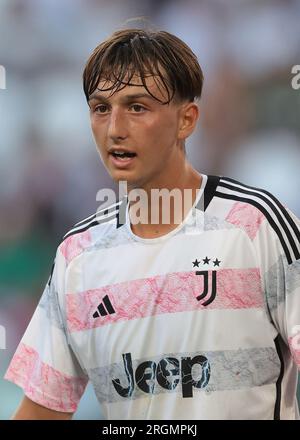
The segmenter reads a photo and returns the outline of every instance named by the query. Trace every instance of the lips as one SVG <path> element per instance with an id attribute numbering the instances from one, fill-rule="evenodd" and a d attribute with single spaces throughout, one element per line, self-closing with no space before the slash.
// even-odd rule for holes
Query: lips
<path id="1" fill-rule="evenodd" d="M 109 151 L 109 155 L 114 166 L 118 168 L 125 168 L 131 165 L 135 159 L 136 155 L 136 153 L 132 151 L 126 149 L 120 148 L 111 148 Z"/>

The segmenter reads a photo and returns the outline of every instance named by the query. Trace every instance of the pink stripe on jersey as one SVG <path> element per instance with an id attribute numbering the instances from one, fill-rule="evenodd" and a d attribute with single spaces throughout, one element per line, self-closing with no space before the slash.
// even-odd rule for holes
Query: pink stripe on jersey
<path id="1" fill-rule="evenodd" d="M 67 264 L 74 258 L 80 254 L 84 248 L 85 248 L 89 245 L 91 241 L 91 237 L 90 232 L 91 231 L 87 230 L 86 231 L 72 235 L 65 239 L 60 246 L 60 249 L 65 258 L 67 262 Z"/>
<path id="2" fill-rule="evenodd" d="M 204 291 L 204 281 L 205 275 L 197 275 L 193 272 L 172 273 L 144 279 L 134 280 L 74 294 L 67 294 L 67 319 L 69 331 L 76 331 L 89 329 L 116 322 L 140 318 L 167 313 L 173 313 L 203 309 L 232 309 L 259 308 L 263 307 L 263 300 L 261 288 L 259 269 L 254 268 L 250 269 L 227 269 L 215 271 L 206 271 L 207 275 L 208 287 L 207 295 L 202 300 L 196 300 Z M 103 299 L 107 295 L 115 313 L 101 316 L 100 311 L 98 317 L 93 317 L 99 305 L 102 310 L 107 310 Z M 213 272 L 216 276 L 216 296 L 209 305 L 204 304 L 212 296 Z"/>
<path id="3" fill-rule="evenodd" d="M 13 382 L 23 388 L 25 395 L 35 402 L 50 409 L 65 412 L 74 412 L 77 408 L 78 403 L 85 389 L 87 382 L 86 378 L 74 377 L 68 376 L 53 368 L 47 364 L 41 361 L 38 352 L 31 347 L 24 344 L 20 343 L 6 373 L 4 378 Z"/>
<path id="4" fill-rule="evenodd" d="M 298 333 L 292 337 L 289 338 L 288 341 L 290 349 L 292 355 L 294 360 L 298 367 L 300 367 L 300 328 L 298 332 Z"/>
<path id="5" fill-rule="evenodd" d="M 262 222 L 265 218 L 261 211 L 253 206 L 249 204 L 241 202 L 236 202 L 233 206 L 226 218 L 226 221 L 239 227 L 243 228 L 252 241 L 254 239 L 260 226 Z"/>

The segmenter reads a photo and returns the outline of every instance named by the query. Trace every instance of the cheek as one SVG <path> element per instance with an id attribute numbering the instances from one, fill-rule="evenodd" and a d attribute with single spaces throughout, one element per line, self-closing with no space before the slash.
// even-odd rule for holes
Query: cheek
<path id="1" fill-rule="evenodd" d="M 144 123 L 141 126 L 139 123 L 131 125 L 132 130 L 130 130 L 133 136 L 147 136 L 148 140 L 160 139 L 169 140 L 173 139 L 177 132 L 177 124 L 173 117 L 167 114 L 161 114 L 142 122 Z M 143 141 L 147 141 L 146 137 Z"/>
<path id="2" fill-rule="evenodd" d="M 97 135 L 99 131 L 99 124 L 97 124 L 95 120 L 93 119 L 95 118 L 91 118 L 90 123 L 92 131 L 94 135 Z"/>
<path id="3" fill-rule="evenodd" d="M 93 120 L 91 120 L 91 127 L 92 133 L 96 142 L 98 146 L 102 146 L 103 143 L 105 139 L 105 130 L 103 126 Z M 100 143 L 101 141 L 101 145 Z"/>
<path id="4" fill-rule="evenodd" d="M 155 121 L 156 129 L 162 136 L 167 137 L 172 137 L 172 138 L 176 135 L 178 128 L 178 122 L 176 117 L 175 117 L 173 111 L 172 113 L 167 111 L 163 114 L 161 114 L 159 118 Z"/>
<path id="5" fill-rule="evenodd" d="M 148 137 L 144 139 L 147 143 L 151 143 L 156 152 L 158 148 L 162 153 L 162 150 L 168 150 L 173 147 L 177 139 L 177 125 L 175 121 L 167 115 L 163 115 L 158 119 L 147 125 L 144 134 Z"/>
<path id="6" fill-rule="evenodd" d="M 93 136 L 95 137 L 97 136 L 96 125 L 93 119 L 91 117 L 90 121 L 90 125 L 92 132 Z"/>

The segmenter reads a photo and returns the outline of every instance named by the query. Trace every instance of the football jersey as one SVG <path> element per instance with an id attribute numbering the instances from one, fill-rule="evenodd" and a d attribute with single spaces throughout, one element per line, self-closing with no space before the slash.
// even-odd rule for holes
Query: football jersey
<path id="1" fill-rule="evenodd" d="M 92 383 L 104 417 L 110 419 L 299 419 L 296 396 L 297 378 L 300 359 L 300 221 L 269 192 L 248 186 L 229 178 L 203 175 L 202 183 L 193 207 L 181 224 L 165 235 L 151 239 L 141 238 L 132 232 L 126 198 L 78 223 L 65 236 L 58 248 L 51 275 L 36 310 L 11 362 L 5 377 L 23 388 L 26 395 L 39 404 L 57 411 L 74 412 L 88 382 Z"/>

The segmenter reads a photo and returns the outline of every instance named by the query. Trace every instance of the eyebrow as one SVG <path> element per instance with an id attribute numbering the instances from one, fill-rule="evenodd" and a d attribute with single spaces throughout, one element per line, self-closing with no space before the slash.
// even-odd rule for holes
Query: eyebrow
<path id="1" fill-rule="evenodd" d="M 128 103 L 127 102 L 142 98 L 147 98 L 153 101 L 157 101 L 155 98 L 150 95 L 146 93 L 136 93 L 138 94 L 133 94 L 125 96 L 119 100 L 122 102 Z M 96 100 L 101 102 L 108 103 L 108 99 L 102 95 L 98 93 L 93 93 L 89 98 L 88 102 L 90 102 L 92 100 Z"/>

